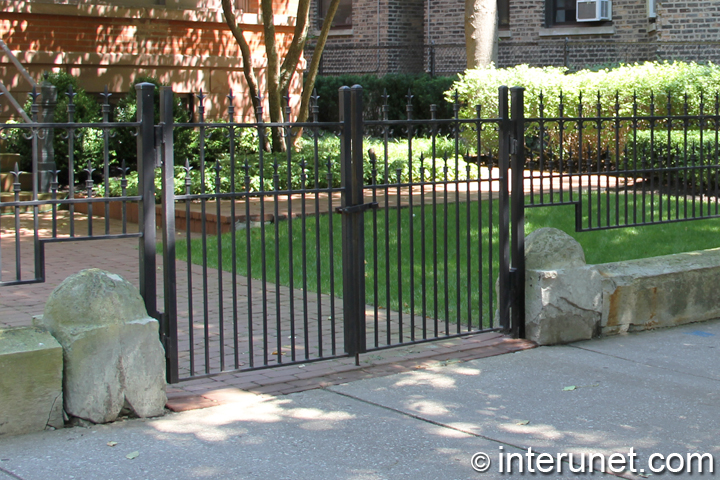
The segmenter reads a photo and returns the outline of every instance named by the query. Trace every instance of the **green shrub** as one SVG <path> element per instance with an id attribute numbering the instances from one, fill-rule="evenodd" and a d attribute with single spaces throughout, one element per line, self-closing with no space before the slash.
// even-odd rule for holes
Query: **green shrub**
<path id="1" fill-rule="evenodd" d="M 135 88 L 136 84 L 147 82 L 155 85 L 154 94 L 154 123 L 159 125 L 160 117 L 160 107 L 159 103 L 161 82 L 152 77 L 143 76 L 136 79 L 125 96 L 119 100 L 114 111 L 114 121 L 119 122 L 137 122 L 137 94 Z M 126 167 L 134 171 L 137 167 L 137 139 L 135 135 L 135 129 L 125 128 L 116 128 L 110 143 L 111 159 L 119 166 L 124 159 Z M 187 158 L 193 160 L 197 157 L 198 140 L 196 131 L 189 128 L 174 128 L 174 147 L 175 157 L 181 159 Z M 175 97 L 173 107 L 173 117 L 175 123 L 186 123 L 190 122 L 189 112 L 183 107 L 179 98 Z"/>
<path id="2" fill-rule="evenodd" d="M 346 75 L 334 77 L 319 76 L 314 84 L 319 97 L 319 122 L 338 122 L 338 109 L 339 89 L 343 86 L 352 86 L 357 84 L 363 86 L 364 116 L 367 120 L 383 119 L 384 94 L 387 93 L 388 115 L 389 120 L 401 120 L 407 118 L 408 91 L 412 92 L 413 119 L 431 119 L 430 105 L 437 105 L 437 118 L 453 118 L 453 107 L 444 100 L 444 92 L 448 90 L 458 77 L 431 77 L 427 75 L 390 74 L 380 77 L 369 75 Z"/>
<path id="3" fill-rule="evenodd" d="M 656 130 L 654 132 L 646 131 L 638 132 L 634 149 L 628 149 L 625 163 L 621 164 L 620 168 L 631 170 L 637 169 L 642 171 L 641 177 L 653 181 L 656 186 L 666 186 L 672 189 L 679 189 L 680 192 L 718 194 L 718 155 L 720 151 L 720 144 L 714 131 L 687 131 L 672 131 L 668 137 L 668 131 Z M 694 168 L 702 166 L 709 168 Z"/>

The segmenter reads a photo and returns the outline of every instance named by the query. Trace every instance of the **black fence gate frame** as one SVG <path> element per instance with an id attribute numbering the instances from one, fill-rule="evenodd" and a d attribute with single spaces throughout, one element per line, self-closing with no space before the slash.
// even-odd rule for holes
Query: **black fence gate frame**
<path id="1" fill-rule="evenodd" d="M 346 356 L 357 356 L 368 351 L 366 343 L 364 213 L 379 206 L 376 202 L 364 203 L 363 188 L 363 137 L 365 132 L 363 117 L 363 90 L 361 86 L 343 87 L 339 90 L 339 116 L 341 127 L 341 206 L 334 212 L 341 214 L 342 234 L 342 255 L 344 348 Z M 498 307 L 499 327 L 504 333 L 519 337 L 524 334 L 524 212 L 522 167 L 524 163 L 524 142 L 517 139 L 523 139 L 523 88 L 499 87 L 499 179 L 499 269 L 498 276 L 499 290 Z M 176 255 L 175 248 L 175 214 L 173 136 L 173 93 L 170 87 L 160 87 L 160 124 L 156 127 L 162 168 L 162 219 L 164 312 L 159 315 L 162 342 L 166 350 L 168 383 L 180 382 L 178 357 Z M 520 173 L 512 176 L 512 191 L 521 194 L 511 195 L 508 181 L 510 170 Z M 508 106 L 508 93 L 512 100 L 512 111 Z M 148 242 L 152 235 L 146 235 L 144 244 Z"/>

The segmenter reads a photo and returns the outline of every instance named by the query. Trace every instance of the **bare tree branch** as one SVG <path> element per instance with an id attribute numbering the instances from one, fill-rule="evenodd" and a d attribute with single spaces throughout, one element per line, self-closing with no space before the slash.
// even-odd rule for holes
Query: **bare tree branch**
<path id="1" fill-rule="evenodd" d="M 259 92 L 257 80 L 252 68 L 252 57 L 249 46 L 237 21 L 232 5 L 231 0 L 222 0 L 222 4 L 223 12 L 225 16 L 226 22 L 238 44 L 241 50 L 243 65 L 243 71 L 249 90 L 253 105 L 257 108 L 257 101 Z"/>
<path id="2" fill-rule="evenodd" d="M 282 94 L 279 88 L 279 65 L 274 22 L 273 0 L 261 0 L 261 8 L 263 20 L 264 41 L 267 59 L 267 70 L 266 70 L 270 119 L 273 123 L 282 121 L 282 105 L 281 100 Z M 278 128 L 272 128 L 272 145 L 273 151 L 283 151 L 285 143 L 281 140 Z"/>
<path id="3" fill-rule="evenodd" d="M 308 35 L 309 25 L 308 20 L 311 2 L 311 0 L 299 0 L 294 33 L 293 38 L 281 67 L 280 74 L 280 87 L 281 91 L 287 90 L 294 74 L 295 74 L 300 57 L 305 47 Z"/>
<path id="4" fill-rule="evenodd" d="M 298 117 L 298 122 L 303 122 L 307 120 L 309 109 L 309 105 L 318 71 L 322 54 L 327 40 L 332 23 L 340 2 L 340 0 L 332 0 L 327 11 L 313 54 L 312 60 L 309 69 L 303 88 L 300 111 Z"/>

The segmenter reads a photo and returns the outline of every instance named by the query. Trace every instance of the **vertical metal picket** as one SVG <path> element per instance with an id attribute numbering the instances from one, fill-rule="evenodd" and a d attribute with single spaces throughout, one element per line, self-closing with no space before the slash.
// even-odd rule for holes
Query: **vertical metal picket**
<path id="1" fill-rule="evenodd" d="M 166 362 L 166 374 L 168 383 L 177 383 L 179 379 L 178 352 L 177 317 L 177 290 L 175 237 L 176 233 L 175 218 L 174 173 L 173 112 L 173 92 L 171 87 L 161 87 L 160 96 L 160 121 L 162 128 L 162 208 L 163 276 L 164 300 L 164 310 L 160 324 L 162 342 L 165 348 Z"/>
<path id="2" fill-rule="evenodd" d="M 138 133 L 137 140 L 138 175 L 138 191 L 142 197 L 138 221 L 142 234 L 139 244 L 139 273 L 140 293 L 144 299 L 146 310 L 151 317 L 157 318 L 156 246 L 156 223 L 154 174 L 155 164 L 154 96 L 155 84 L 144 82 L 136 85 L 138 119 L 141 123 Z"/>

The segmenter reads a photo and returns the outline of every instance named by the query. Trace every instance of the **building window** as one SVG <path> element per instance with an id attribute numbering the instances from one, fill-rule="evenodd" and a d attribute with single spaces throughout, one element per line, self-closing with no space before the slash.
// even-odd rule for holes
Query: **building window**
<path id="1" fill-rule="evenodd" d="M 346 28 L 352 28 L 352 0 L 340 0 L 339 5 L 333 20 L 331 27 L 335 29 Z M 331 2 L 331 0 L 319 0 L 319 15 L 320 23 L 318 28 L 320 28 L 324 19 Z"/>
<path id="2" fill-rule="evenodd" d="M 236 4 L 237 8 L 237 11 L 240 11 L 244 13 L 251 14 L 257 14 L 259 11 L 259 0 L 237 0 Z"/>
<path id="3" fill-rule="evenodd" d="M 509 0 L 497 0 L 498 20 L 498 25 L 500 29 L 509 29 L 509 12 L 510 14 L 509 5 Z"/>
<path id="4" fill-rule="evenodd" d="M 546 26 L 573 24 L 577 24 L 576 15 L 576 0 L 546 0 Z"/>

